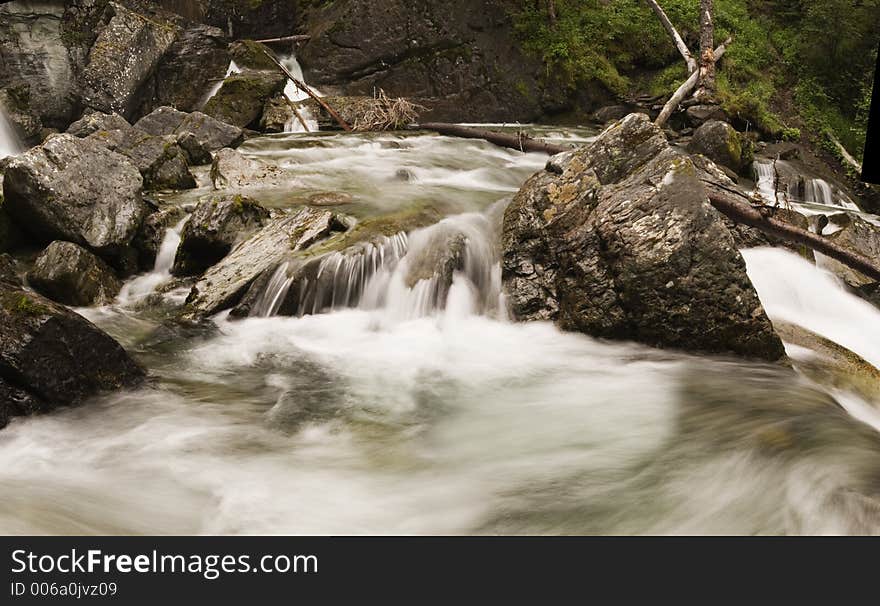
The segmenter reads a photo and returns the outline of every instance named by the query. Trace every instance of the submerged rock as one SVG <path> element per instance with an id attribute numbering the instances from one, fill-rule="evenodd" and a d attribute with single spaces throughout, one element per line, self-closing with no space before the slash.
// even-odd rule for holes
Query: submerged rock
<path id="1" fill-rule="evenodd" d="M 81 316 L 41 296 L 0 281 L 0 394 L 6 392 L 7 398 L 0 397 L 0 415 L 30 414 L 79 403 L 96 393 L 134 385 L 144 378 L 144 371 L 115 340 Z"/>
<path id="2" fill-rule="evenodd" d="M 129 251 L 129 246 L 146 211 L 141 192 L 143 181 L 139 171 L 125 156 L 111 151 L 96 141 L 77 138 L 67 134 L 52 135 L 41 145 L 8 161 L 3 184 L 4 208 L 18 224 L 44 242 L 58 239 L 72 242 L 88 247 L 105 258 L 121 262 Z"/>
<path id="3" fill-rule="evenodd" d="M 241 127 L 258 126 L 266 102 L 284 90 L 287 80 L 286 76 L 279 71 L 257 70 L 246 70 L 226 78 L 218 92 L 208 101 L 203 110 L 205 114 L 227 123 Z"/>
<path id="4" fill-rule="evenodd" d="M 257 160 L 248 159 L 236 150 L 224 148 L 214 154 L 210 175 L 214 190 L 227 189 L 236 189 L 275 182 L 281 177 L 281 170 L 278 166 Z"/>
<path id="5" fill-rule="evenodd" d="M 243 140 L 244 134 L 241 128 L 216 119 L 201 112 L 185 113 L 170 107 L 160 107 L 136 122 L 134 126 L 143 131 L 156 136 L 171 135 L 179 136 L 185 133 L 192 133 L 201 146 L 210 152 L 226 147 L 237 147 Z"/>
<path id="6" fill-rule="evenodd" d="M 604 131 L 594 143 L 552 164 L 556 173 L 546 170 L 535 175 L 525 184 L 505 212 L 502 241 L 503 277 L 514 317 L 521 320 L 554 320 L 563 328 L 605 338 L 634 340 L 654 346 L 709 352 L 728 352 L 775 361 L 784 355 L 783 345 L 776 335 L 747 276 L 745 264 L 719 214 L 710 206 L 693 162 L 670 147 L 662 132 L 642 114 L 632 114 Z"/>
<path id="7" fill-rule="evenodd" d="M 120 291 L 122 284 L 109 266 L 86 249 L 70 242 L 54 241 L 37 258 L 33 267 L 27 274 L 28 283 L 37 291 L 55 301 L 69 306 L 84 306 L 99 305 L 111 302 Z"/>
<path id="8" fill-rule="evenodd" d="M 145 189 L 162 190 L 167 189 L 178 190 L 196 188 L 196 181 L 189 169 L 188 157 L 174 136 L 153 136 L 132 126 L 124 129 L 108 130 L 100 130 L 93 133 L 88 138 L 98 142 L 110 149 L 127 157 L 135 164 L 143 177 Z"/>
<path id="9" fill-rule="evenodd" d="M 193 288 L 187 299 L 187 316 L 194 317 L 209 315 L 235 305 L 252 282 L 263 272 L 278 265 L 288 254 L 307 248 L 330 234 L 332 230 L 341 228 L 333 212 L 305 207 L 294 214 L 275 220 L 235 248 L 221 261 L 206 272 Z"/>
<path id="10" fill-rule="evenodd" d="M 714 162 L 739 173 L 749 166 L 752 158 L 745 152 L 742 139 L 739 133 L 728 123 L 717 120 L 710 120 L 696 130 L 688 146 L 689 153 L 704 155 Z"/>
<path id="11" fill-rule="evenodd" d="M 199 274 L 226 256 L 235 244 L 244 240 L 264 226 L 269 217 L 269 211 L 264 208 L 255 200 L 239 195 L 213 197 L 200 202 L 184 228 L 172 271 L 175 276 Z"/>

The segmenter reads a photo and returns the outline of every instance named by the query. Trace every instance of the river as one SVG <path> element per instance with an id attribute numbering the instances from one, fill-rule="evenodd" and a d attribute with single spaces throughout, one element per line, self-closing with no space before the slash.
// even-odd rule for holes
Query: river
<path id="1" fill-rule="evenodd" d="M 302 204 L 315 194 L 338 191 L 352 196 L 343 210 L 361 219 L 427 202 L 442 208 L 448 222 L 468 227 L 468 264 L 438 306 L 394 278 L 399 266 L 430 245 L 433 226 L 410 234 L 394 263 L 381 266 L 367 281 L 359 300 L 295 317 L 266 316 L 234 320 L 221 313 L 207 330 L 177 328 L 164 322 L 187 294 L 182 288 L 156 295 L 166 281 L 181 224 L 169 232 L 155 272 L 131 280 L 113 306 L 78 310 L 121 341 L 151 372 L 146 386 L 40 417 L 16 419 L 0 433 L 0 533 L 73 534 L 157 533 L 336 534 L 679 534 L 880 533 L 880 416 L 872 400 L 781 366 L 661 351 L 634 344 L 604 342 L 541 323 L 519 324 L 506 320 L 497 259 L 497 221 L 504 202 L 547 158 L 499 149 L 484 143 L 427 135 L 359 135 L 291 133 L 252 139 L 242 149 L 248 156 L 276 161 L 294 175 L 288 183 L 260 193 L 260 201 L 277 208 Z M 745 251 L 749 272 L 772 319 L 800 325 L 880 365 L 880 311 L 843 290 L 834 279 L 796 256 L 778 249 Z M 591 131 L 534 127 L 534 133 L 556 141 L 587 142 Z M 170 198 L 183 205 L 208 192 L 206 187 Z M 814 355 L 801 346 L 788 346 L 794 361 Z"/>

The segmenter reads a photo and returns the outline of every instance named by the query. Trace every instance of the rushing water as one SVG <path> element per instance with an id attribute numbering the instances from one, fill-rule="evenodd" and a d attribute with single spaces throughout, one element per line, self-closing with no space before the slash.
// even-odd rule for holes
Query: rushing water
<path id="1" fill-rule="evenodd" d="M 477 141 L 392 135 L 285 135 L 256 139 L 243 148 L 247 154 L 285 164 L 295 177 L 271 198 L 275 206 L 300 203 L 316 192 L 338 192 L 352 197 L 346 208 L 362 218 L 432 202 L 448 215 L 438 224 L 395 237 L 355 258 L 322 257 L 323 292 L 292 316 L 275 315 L 293 267 L 279 267 L 253 317 L 235 320 L 222 313 L 204 330 L 165 322 L 162 308 L 180 304 L 180 293 L 161 294 L 182 224 L 168 231 L 154 271 L 129 283 L 115 306 L 80 311 L 120 339 L 149 368 L 152 379 L 145 387 L 44 416 L 16 419 L 0 433 L 0 530 L 12 533 L 880 533 L 880 435 L 870 422 L 875 403 L 822 385 L 781 366 L 679 354 L 563 333 L 548 323 L 515 324 L 503 318 L 497 252 L 497 225 L 504 202 L 547 158 L 497 149 Z M 879 365 L 880 312 L 851 296 L 820 270 L 785 252 L 747 251 L 748 268 L 772 319 L 802 325 Z M 450 234 L 464 235 L 464 261 L 445 290 L 428 278 L 409 286 L 410 270 Z M 590 133 L 537 130 L 558 140 L 584 140 Z"/>
<path id="2" fill-rule="evenodd" d="M 24 148 L 16 133 L 12 125 L 6 115 L 2 105 L 0 105 L 0 159 L 20 153 Z"/>

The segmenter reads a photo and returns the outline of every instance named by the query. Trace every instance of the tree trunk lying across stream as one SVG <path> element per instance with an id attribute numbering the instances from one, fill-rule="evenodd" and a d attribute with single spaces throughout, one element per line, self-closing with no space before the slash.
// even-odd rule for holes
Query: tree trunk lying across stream
<path id="1" fill-rule="evenodd" d="M 552 144 L 542 140 L 530 137 L 521 133 L 509 134 L 446 123 L 423 123 L 412 127 L 419 130 L 430 130 L 444 135 L 475 139 L 483 139 L 499 146 L 517 150 L 523 152 L 540 152 L 552 155 L 574 150 L 572 147 Z"/>
<path id="2" fill-rule="evenodd" d="M 755 228 L 784 240 L 806 246 L 847 266 L 874 280 L 880 281 L 880 266 L 868 258 L 820 235 L 808 231 L 773 216 L 773 208 L 768 206 L 754 206 L 744 193 L 712 183 L 705 182 L 709 201 L 718 211 L 735 221 Z M 496 145 L 525 152 L 543 152 L 551 155 L 571 151 L 572 147 L 553 144 L 521 134 L 508 134 L 445 123 L 423 123 L 413 128 L 434 131 L 445 135 L 486 140 Z"/>

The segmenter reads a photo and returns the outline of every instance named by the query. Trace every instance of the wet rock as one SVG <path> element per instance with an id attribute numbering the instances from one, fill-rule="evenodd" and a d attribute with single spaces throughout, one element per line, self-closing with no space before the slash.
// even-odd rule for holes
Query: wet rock
<path id="1" fill-rule="evenodd" d="M 210 150 L 191 132 L 184 132 L 177 136 L 177 143 L 183 151 L 190 166 L 198 166 L 211 164 L 213 160 Z"/>
<path id="2" fill-rule="evenodd" d="M 89 53 L 88 62 L 80 78 L 79 98 L 83 105 L 106 113 L 114 112 L 130 117 L 137 108 L 138 92 L 151 75 L 166 51 L 172 46 L 179 32 L 179 26 L 169 21 L 163 21 L 153 15 L 149 16 L 136 13 L 115 2 L 110 2 L 107 7 L 112 16 L 100 32 Z"/>
<path id="3" fill-rule="evenodd" d="M 543 170 L 525 184 L 505 212 L 502 237 L 503 277 L 514 317 L 521 320 L 554 320 L 563 328 L 611 339 L 634 340 L 654 346 L 706 352 L 726 352 L 773 361 L 785 355 L 782 344 L 772 327 L 747 276 L 745 264 L 719 214 L 710 206 L 693 162 L 670 147 L 661 131 L 644 114 L 633 114 L 605 130 L 594 143 L 575 152 L 562 167 L 562 175 Z"/>
<path id="4" fill-rule="evenodd" d="M 717 105 L 707 105 L 699 104 L 688 107 L 685 112 L 686 117 L 688 122 L 692 127 L 697 128 L 709 121 L 716 121 L 727 122 L 728 118 L 723 109 Z"/>
<path id="5" fill-rule="evenodd" d="M 141 89 L 138 114 L 142 116 L 161 106 L 172 106 L 184 111 L 192 111 L 198 109 L 212 82 L 224 78 L 230 60 L 225 33 L 220 29 L 198 23 L 184 23 L 183 30 L 162 58 L 151 76 Z"/>
<path id="6" fill-rule="evenodd" d="M 201 145 L 208 151 L 212 152 L 224 147 L 236 147 L 243 141 L 244 135 L 241 128 L 226 123 L 200 112 L 185 113 L 169 107 L 160 107 L 136 122 L 134 126 L 143 131 L 156 136 L 169 135 L 181 135 L 188 132 L 193 134 Z"/>
<path id="7" fill-rule="evenodd" d="M 287 80 L 286 76 L 279 71 L 247 70 L 227 77 L 219 90 L 207 103 L 203 109 L 204 113 L 226 123 L 241 127 L 258 127 L 263 110 L 267 101 L 284 90 Z"/>
<path id="8" fill-rule="evenodd" d="M 144 371 L 116 341 L 81 316 L 37 294 L 0 281 L 0 388 L 13 396 L 9 399 L 0 398 L 0 408 L 6 408 L 6 415 L 28 414 L 79 403 L 97 393 L 135 385 L 144 378 Z"/>
<path id="9" fill-rule="evenodd" d="M 844 223 L 842 229 L 826 236 L 836 243 L 846 248 L 872 259 L 880 258 L 880 228 L 856 215 L 846 214 L 845 221 L 836 215 L 836 222 Z M 872 279 L 830 258 L 824 258 L 823 267 L 839 277 L 851 286 L 857 288 L 872 283 Z"/>
<path id="10" fill-rule="evenodd" d="M 95 111 L 88 111 L 81 118 L 70 125 L 66 132 L 77 137 L 86 137 L 98 131 L 126 130 L 132 127 L 125 118 L 115 113 L 111 114 Z"/>
<path id="11" fill-rule="evenodd" d="M 0 282 L 4 282 L 8 284 L 19 286 L 22 282 L 21 281 L 19 269 L 17 262 L 11 255 L 4 253 L 0 255 Z"/>
<path id="12" fill-rule="evenodd" d="M 233 189 L 275 182 L 281 177 L 281 169 L 275 165 L 256 160 L 245 158 L 240 152 L 227 148 L 217 151 L 214 155 L 210 173 L 213 186 L 215 190 L 231 188 Z"/>
<path id="13" fill-rule="evenodd" d="M 110 149 L 129 158 L 142 174 L 145 189 L 154 190 L 178 190 L 196 188 L 196 180 L 190 171 L 186 155 L 174 136 L 154 136 L 133 127 L 108 131 L 101 130 L 89 135 L 88 139 L 96 141 Z"/>
<path id="14" fill-rule="evenodd" d="M 237 246 L 222 261 L 210 268 L 193 288 L 187 300 L 187 314 L 191 317 L 210 315 L 235 305 L 249 286 L 261 273 L 275 266 L 291 252 L 302 250 L 327 237 L 338 224 L 332 212 L 305 207 L 294 214 L 273 221 L 250 238 Z"/>
<path id="15" fill-rule="evenodd" d="M 138 251 L 138 265 L 145 270 L 153 268 L 160 248 L 166 234 L 167 229 L 174 227 L 183 219 L 186 213 L 181 207 L 172 205 L 157 208 L 147 215 L 139 229 L 132 243 L 133 247 Z"/>
<path id="16" fill-rule="evenodd" d="M 0 91 L 0 107 L 5 113 L 6 118 L 15 130 L 19 138 L 27 144 L 35 144 L 40 142 L 43 126 L 40 117 L 33 112 L 30 107 L 30 100 L 29 85 L 22 83 L 17 85 L 8 87 Z"/>
<path id="17" fill-rule="evenodd" d="M 269 218 L 269 212 L 253 199 L 238 195 L 212 197 L 199 203 L 185 226 L 172 271 L 175 276 L 200 274 L 227 255 L 234 245 L 246 239 L 264 226 Z"/>
<path id="18" fill-rule="evenodd" d="M 717 164 L 725 166 L 738 173 L 750 166 L 751 160 L 744 152 L 742 139 L 739 133 L 727 123 L 716 120 L 710 120 L 698 128 L 695 132 L 692 139 L 687 148 L 690 153 L 704 155 Z"/>
<path id="19" fill-rule="evenodd" d="M 278 71 L 278 67 L 267 53 L 272 53 L 271 49 L 264 44 L 251 40 L 239 40 L 232 43 L 229 47 L 229 53 L 231 58 L 241 70 Z"/>
<path id="20" fill-rule="evenodd" d="M 84 62 L 88 48 L 71 42 L 66 24 L 72 20 L 73 7 L 64 2 L 0 2 L 0 86 L 27 84 L 29 91 L 29 109 L 41 118 L 44 124 L 57 127 L 65 126 L 73 116 L 74 103 L 71 95 L 78 71 Z"/>
<path id="21" fill-rule="evenodd" d="M 89 251 L 73 243 L 60 241 L 54 241 L 37 258 L 33 267 L 27 274 L 28 284 L 45 296 L 59 303 L 80 307 L 110 303 L 120 291 L 122 284 L 108 265 Z"/>
<path id="22" fill-rule="evenodd" d="M 129 246 L 146 211 L 141 192 L 143 181 L 139 171 L 129 159 L 92 140 L 77 138 L 67 134 L 51 135 L 43 144 L 10 160 L 5 171 L 3 186 L 4 207 L 16 223 L 43 242 L 59 239 L 86 246 L 106 259 L 121 263 L 129 251 Z"/>
<path id="23" fill-rule="evenodd" d="M 279 94 L 268 100 L 264 106 L 260 123 L 260 130 L 269 133 L 276 133 L 285 132 L 286 126 L 289 122 L 296 119 L 292 105 L 283 94 Z"/>
<path id="24" fill-rule="evenodd" d="M 622 119 L 630 113 L 629 107 L 624 105 L 609 105 L 601 108 L 594 113 L 593 118 L 598 123 L 603 124 Z"/>

